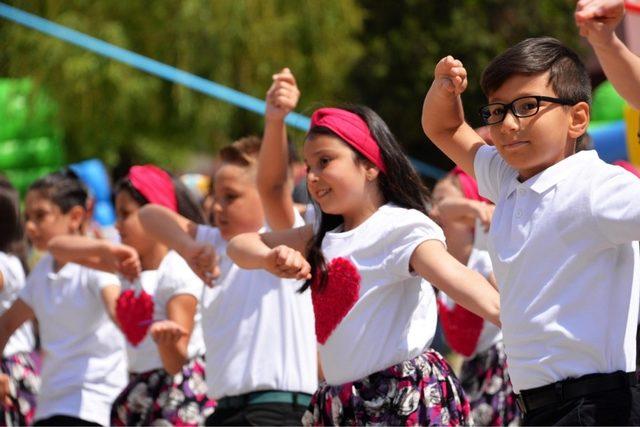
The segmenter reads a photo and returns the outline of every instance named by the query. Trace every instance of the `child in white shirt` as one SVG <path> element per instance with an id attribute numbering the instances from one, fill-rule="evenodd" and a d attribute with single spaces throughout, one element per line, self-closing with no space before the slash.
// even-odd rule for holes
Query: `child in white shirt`
<path id="1" fill-rule="evenodd" d="M 34 317 L 38 320 L 43 354 L 41 385 L 35 417 L 35 425 L 108 425 L 112 402 L 126 384 L 126 366 L 123 337 L 112 320 L 121 284 L 116 276 L 72 263 L 65 263 L 50 255 L 44 255 L 28 276 L 26 285 L 10 308 L 0 316 L 0 348 L 4 348 L 11 333 L 27 320 Z M 38 250 L 46 250 L 50 241 L 57 236 L 80 234 L 85 221 L 87 192 L 77 178 L 69 172 L 57 172 L 40 179 L 30 185 L 25 202 L 27 236 Z"/>
<path id="2" fill-rule="evenodd" d="M 427 200 L 420 180 L 384 122 L 372 111 L 361 106 L 348 109 L 326 108 L 315 111 L 304 148 L 309 193 L 322 211 L 316 230 L 311 226 L 263 234 L 251 233 L 238 236 L 229 244 L 228 255 L 244 268 L 261 268 L 280 276 L 307 280 L 303 289 L 311 287 L 319 352 L 326 381 L 316 392 L 302 423 L 337 425 L 379 423 L 393 425 L 406 424 L 468 424 L 469 405 L 456 378 L 443 358 L 434 350 L 427 350 L 435 332 L 437 313 L 435 296 L 428 281 L 443 289 L 474 311 L 498 323 L 498 294 L 480 275 L 465 268 L 446 252 L 442 230 L 425 215 Z"/>
<path id="3" fill-rule="evenodd" d="M 10 393 L 7 398 L 11 403 L 2 402 L 0 417 L 8 421 L 13 425 L 29 425 L 33 422 L 40 383 L 39 370 L 34 359 L 35 339 L 32 322 L 28 321 L 16 330 L 5 347 L 2 357 L 2 372 L 9 376 L 0 379 L 8 381 L 0 387 L 9 387 Z M 17 298 L 19 293 L 25 284 L 24 237 L 22 224 L 20 217 L 18 192 L 4 177 L 0 176 L 0 245 L 0 314 L 7 310 Z"/>
<path id="4" fill-rule="evenodd" d="M 434 81 L 424 101 L 422 124 L 427 136 L 465 171 L 476 178 L 481 195 L 496 203 L 488 244 L 500 292 L 502 329 L 511 380 L 517 393 L 525 424 L 638 424 L 638 393 L 635 374 L 635 332 L 638 314 L 638 247 L 634 240 L 640 239 L 640 206 L 637 202 L 640 186 L 637 178 L 620 168 L 603 163 L 593 150 L 574 153 L 589 124 L 590 82 L 584 66 L 577 55 L 557 40 L 548 37 L 523 40 L 495 58 L 483 73 L 482 86 L 489 103 L 480 110 L 483 119 L 489 127 L 494 146 L 490 147 L 465 123 L 460 96 L 467 86 L 467 73 L 461 62 L 449 56 L 441 60 L 436 67 Z"/>

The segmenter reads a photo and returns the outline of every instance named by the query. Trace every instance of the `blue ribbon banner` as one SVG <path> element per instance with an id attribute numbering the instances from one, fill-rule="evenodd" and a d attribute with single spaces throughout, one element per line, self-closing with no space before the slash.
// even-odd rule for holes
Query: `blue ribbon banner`
<path id="1" fill-rule="evenodd" d="M 259 114 L 264 116 L 266 103 L 262 100 L 203 78 L 111 44 L 23 11 L 0 2 L 0 16 L 12 21 L 104 56 L 129 65 L 145 72 L 185 86 L 191 89 Z M 426 176 L 437 179 L 446 174 L 442 170 L 415 159 L 411 159 L 414 166 L 421 173 Z M 310 125 L 310 119 L 303 115 L 292 112 L 287 115 L 286 124 L 306 132 Z"/>

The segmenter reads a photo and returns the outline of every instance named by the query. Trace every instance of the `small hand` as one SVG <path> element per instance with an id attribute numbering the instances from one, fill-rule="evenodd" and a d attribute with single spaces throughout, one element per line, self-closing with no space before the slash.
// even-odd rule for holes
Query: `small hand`
<path id="1" fill-rule="evenodd" d="M 300 280 L 306 280 L 311 278 L 311 267 L 302 254 L 298 251 L 284 245 L 280 245 L 272 249 L 268 254 L 266 260 L 267 270 L 278 277 Z"/>
<path id="2" fill-rule="evenodd" d="M 288 68 L 285 68 L 273 76 L 273 82 L 266 95 L 266 117 L 281 120 L 296 107 L 300 96 L 300 92 L 297 86 L 295 78 Z"/>
<path id="3" fill-rule="evenodd" d="M 10 397 L 13 393 L 12 389 L 11 380 L 9 376 L 3 373 L 0 373 L 0 400 L 4 406 L 11 406 L 12 404 Z"/>
<path id="4" fill-rule="evenodd" d="M 459 95 L 465 91 L 468 85 L 467 72 L 462 63 L 462 62 L 456 59 L 451 56 L 447 56 L 439 61 L 435 69 L 435 73 L 434 86 L 456 95 Z"/>
<path id="5" fill-rule="evenodd" d="M 193 242 L 186 250 L 183 256 L 191 268 L 201 279 L 207 286 L 212 287 L 220 274 L 217 254 L 212 246 L 208 244 L 197 242 Z"/>
<path id="6" fill-rule="evenodd" d="M 577 4 L 574 17 L 582 36 L 586 37 L 591 44 L 596 45 L 601 45 L 609 43 L 614 34 L 615 29 L 623 19 L 625 13 L 623 0 L 580 0 Z"/>
<path id="7" fill-rule="evenodd" d="M 157 344 L 162 345 L 173 344 L 188 333 L 182 326 L 175 322 L 170 320 L 161 320 L 153 323 L 150 328 L 149 332 L 152 338 Z"/>
<path id="8" fill-rule="evenodd" d="M 109 249 L 110 254 L 113 258 L 113 262 L 115 263 L 115 269 L 128 280 L 132 282 L 140 275 L 141 269 L 141 262 L 138 254 L 136 250 L 129 246 L 121 244 L 112 244 Z"/>

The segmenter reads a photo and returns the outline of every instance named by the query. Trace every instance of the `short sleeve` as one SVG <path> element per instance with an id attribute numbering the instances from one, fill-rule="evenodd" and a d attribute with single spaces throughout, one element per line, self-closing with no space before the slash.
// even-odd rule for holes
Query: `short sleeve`
<path id="1" fill-rule="evenodd" d="M 445 244 L 445 237 L 441 228 L 429 218 L 421 212 L 414 210 L 409 210 L 406 215 L 399 216 L 394 219 L 393 227 L 384 239 L 389 247 L 389 254 L 385 260 L 385 268 L 397 276 L 404 278 L 408 278 L 413 277 L 410 267 L 410 260 L 416 248 L 422 243 L 429 240 L 436 240 Z M 399 225 L 397 221 L 403 221 Z"/>
<path id="2" fill-rule="evenodd" d="M 162 272 L 161 281 L 159 285 L 162 289 L 162 293 L 166 298 L 167 301 L 176 295 L 185 294 L 193 295 L 199 301 L 201 300 L 203 291 L 204 284 L 192 270 L 184 259 L 174 252 L 170 252 L 171 259 L 170 262 Z"/>
<path id="3" fill-rule="evenodd" d="M 26 278 L 25 285 L 18 294 L 18 297 L 24 302 L 32 308 L 34 307 L 34 293 L 38 283 L 46 280 L 47 274 L 51 271 L 48 267 L 52 265 L 52 257 L 49 255 L 44 255 L 33 268 L 30 273 Z"/>
<path id="4" fill-rule="evenodd" d="M 120 287 L 121 283 L 118 277 L 114 274 L 101 271 L 84 267 L 87 271 L 88 279 L 87 283 L 89 287 L 96 295 L 100 295 L 100 293 L 105 287 L 114 285 Z"/>
<path id="5" fill-rule="evenodd" d="M 608 241 L 615 245 L 627 243 L 640 240 L 640 204 L 638 200 L 640 196 L 640 180 L 632 174 L 616 166 L 607 166 L 608 172 L 603 175 L 603 179 L 594 180 L 591 189 L 590 197 L 591 211 L 599 230 Z"/>
<path id="6" fill-rule="evenodd" d="M 474 162 L 474 167 L 475 177 L 477 182 L 480 195 L 488 199 L 494 203 L 497 203 L 501 187 L 507 178 L 514 174 L 514 170 L 502 158 L 493 146 L 484 145 L 477 150 Z"/>
<path id="7" fill-rule="evenodd" d="M 220 250 L 225 244 L 220 232 L 217 228 L 205 225 L 198 225 L 196 232 L 195 240 L 200 243 L 207 243 L 213 246 L 216 250 Z"/>
<path id="8" fill-rule="evenodd" d="M 19 259 L 17 257 L 0 252 L 0 274 L 2 274 L 4 283 L 2 291 L 2 294 L 8 296 L 14 296 L 24 287 L 25 279 L 24 271 Z"/>

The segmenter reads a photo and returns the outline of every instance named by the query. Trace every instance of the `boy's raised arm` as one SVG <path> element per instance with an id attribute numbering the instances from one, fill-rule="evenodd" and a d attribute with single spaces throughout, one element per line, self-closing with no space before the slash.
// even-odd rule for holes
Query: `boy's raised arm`
<path id="1" fill-rule="evenodd" d="M 435 78 L 424 100 L 422 115 L 422 127 L 427 137 L 454 162 L 470 175 L 475 177 L 473 165 L 476 152 L 484 143 L 481 137 L 465 122 L 463 109 L 460 95 L 467 88 L 467 73 L 462 63 L 451 56 L 447 56 L 438 62 L 435 69 Z"/>
<path id="2" fill-rule="evenodd" d="M 291 182 L 288 175 L 289 154 L 285 120 L 286 115 L 296 107 L 300 94 L 294 76 L 287 67 L 273 76 L 273 82 L 266 96 L 266 104 L 265 125 L 262 143 L 260 150 L 257 177 L 257 184 L 267 221 L 273 230 L 285 229 L 293 227 L 295 218 Z"/>
<path id="3" fill-rule="evenodd" d="M 576 5 L 575 19 L 581 35 L 586 37 L 593 48 L 608 79 L 624 99 L 636 109 L 640 109 L 640 58 L 628 49 L 615 33 L 615 29 L 623 19 L 624 13 L 624 0 L 580 0 Z"/>

